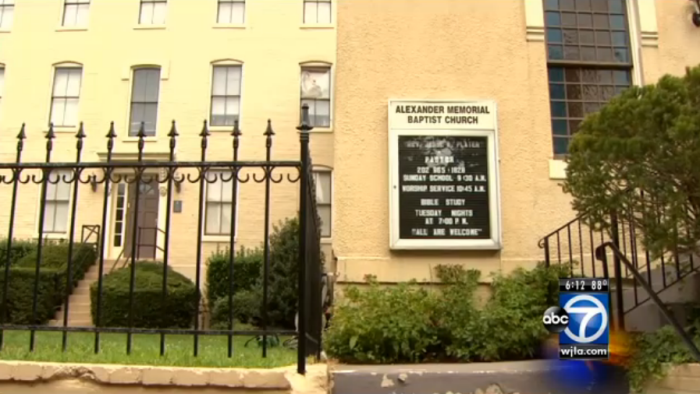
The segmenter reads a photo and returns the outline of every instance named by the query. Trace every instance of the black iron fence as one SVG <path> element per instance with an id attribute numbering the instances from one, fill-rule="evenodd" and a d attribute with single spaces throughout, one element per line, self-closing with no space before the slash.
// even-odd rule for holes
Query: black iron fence
<path id="1" fill-rule="evenodd" d="M 317 213 L 309 143 L 310 130 L 308 106 L 302 107 L 299 160 L 286 161 L 272 160 L 273 130 L 269 120 L 264 135 L 265 161 L 239 161 L 242 133 L 236 121 L 231 134 L 231 160 L 216 161 L 207 159 L 208 148 L 213 139 L 205 122 L 200 134 L 200 159 L 196 161 L 176 161 L 175 156 L 179 135 L 174 120 L 169 134 L 169 154 L 167 160 L 148 160 L 145 151 L 146 141 L 143 124 L 139 132 L 133 161 L 120 160 L 115 153 L 116 133 L 113 122 L 106 136 L 106 161 L 83 161 L 86 132 L 81 125 L 76 137 L 75 162 L 54 162 L 56 134 L 51 126 L 45 136 L 45 159 L 41 162 L 25 162 L 22 158 L 27 138 L 24 125 L 17 137 L 16 160 L 12 163 L 0 163 L 0 199 L 9 201 L 8 229 L 0 265 L 3 271 L 0 305 L 0 347 L 5 339 L 7 330 L 25 330 L 29 332 L 29 350 L 34 351 L 37 331 L 61 331 L 63 351 L 68 348 L 68 332 L 94 333 L 94 353 L 100 353 L 101 333 L 126 333 L 126 352 L 131 353 L 134 334 L 160 334 L 160 355 L 166 354 L 166 334 L 193 335 L 193 356 L 198 356 L 200 335 L 223 335 L 228 337 L 228 356 L 235 354 L 233 336 L 255 336 L 261 338 L 262 356 L 267 357 L 270 336 L 297 336 L 298 371 L 305 374 L 306 358 L 311 355 L 320 356 L 323 312 L 321 281 L 323 266 L 320 244 L 320 220 Z M 271 215 L 271 184 L 299 183 L 298 295 L 297 330 L 272 329 L 268 323 L 269 284 L 271 265 L 270 237 Z M 260 199 L 264 201 L 264 260 L 262 266 L 262 298 L 260 330 L 238 330 L 234 317 L 234 272 L 236 265 L 237 206 L 241 203 L 238 190 L 251 181 L 265 187 Z M 230 187 L 228 206 L 220 209 L 218 219 L 225 223 L 229 251 L 228 318 L 226 327 L 215 329 L 203 327 L 203 275 L 206 258 L 203 251 L 204 228 L 207 217 L 205 206 L 207 186 L 220 181 L 221 189 Z M 163 306 L 172 304 L 176 294 L 170 287 L 170 280 L 179 275 L 171 266 L 178 257 L 173 250 L 176 235 L 179 251 L 184 238 L 194 257 L 195 278 L 192 291 L 175 301 L 191 302 L 192 313 L 177 321 L 160 322 L 158 327 L 144 328 L 135 312 L 136 302 L 144 302 L 134 296 L 140 267 L 157 265 L 162 277 L 160 292 L 149 300 Z M 124 324 L 105 323 L 105 275 L 119 265 L 128 271 L 126 313 Z M 18 194 L 23 187 L 40 188 L 40 205 L 34 250 L 27 252 L 16 247 L 25 241 L 17 239 L 22 203 Z M 91 324 L 68 325 L 73 292 L 91 269 L 96 270 L 96 280 L 91 289 Z M 196 229 L 173 226 L 173 213 L 181 209 L 173 195 L 184 183 L 198 186 L 196 201 Z M 122 254 L 116 259 L 106 257 L 110 242 L 106 229 L 115 227 L 115 221 L 122 221 Z M 154 193 L 165 198 L 165 221 L 155 220 L 148 215 L 149 195 Z M 130 189 L 127 207 L 131 214 L 114 209 L 115 187 L 121 184 Z M 61 241 L 65 247 L 61 253 L 52 250 L 56 218 L 65 219 L 68 223 Z M 96 193 L 101 186 L 103 195 L 92 199 L 78 195 L 86 186 Z M 28 280 L 32 291 L 20 294 L 14 283 Z M 30 303 L 20 302 L 21 297 L 30 297 Z M 154 229 L 153 234 L 143 235 L 147 228 Z M 162 229 L 151 225 L 165 222 Z"/>

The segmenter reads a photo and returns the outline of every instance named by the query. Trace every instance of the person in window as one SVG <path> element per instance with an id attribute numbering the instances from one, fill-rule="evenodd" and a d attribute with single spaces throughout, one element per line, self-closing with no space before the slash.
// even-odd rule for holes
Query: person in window
<path id="1" fill-rule="evenodd" d="M 302 84 L 303 90 L 303 94 L 304 98 L 321 98 L 323 95 L 322 88 L 318 84 L 316 80 L 312 74 L 308 72 L 306 72 L 303 77 Z"/>

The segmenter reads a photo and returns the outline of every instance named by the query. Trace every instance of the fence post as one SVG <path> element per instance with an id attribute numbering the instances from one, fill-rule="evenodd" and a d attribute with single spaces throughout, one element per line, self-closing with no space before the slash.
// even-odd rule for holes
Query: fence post
<path id="1" fill-rule="evenodd" d="M 617 254 L 614 254 L 614 271 L 616 283 L 616 289 L 615 294 L 617 307 L 616 311 L 617 319 L 617 329 L 621 331 L 625 330 L 623 296 L 623 282 L 621 266 L 621 261 Z M 611 211 L 611 240 L 614 246 L 619 250 L 620 248 L 620 241 L 618 225 L 618 217 L 616 211 Z"/>
<path id="2" fill-rule="evenodd" d="M 301 123 L 297 128 L 300 133 L 300 158 L 301 162 L 300 175 L 300 179 L 299 238 L 299 251 L 298 262 L 299 266 L 298 287 L 298 360 L 297 372 L 304 375 L 306 371 L 307 341 L 306 334 L 307 328 L 306 293 L 305 284 L 306 286 L 307 259 L 306 240 L 308 220 L 308 200 L 309 196 L 308 189 L 308 183 L 311 169 L 309 167 L 309 132 L 312 128 L 309 123 L 309 109 L 307 104 L 303 104 L 302 109 Z"/>

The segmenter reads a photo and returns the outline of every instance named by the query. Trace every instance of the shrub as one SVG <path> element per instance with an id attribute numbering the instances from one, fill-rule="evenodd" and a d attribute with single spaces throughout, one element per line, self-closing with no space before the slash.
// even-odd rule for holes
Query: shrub
<path id="1" fill-rule="evenodd" d="M 21 259 L 28 254 L 36 250 L 37 243 L 29 240 L 13 240 L 11 247 L 10 262 L 11 266 L 17 263 Z M 4 267 L 7 259 L 7 255 L 8 239 L 0 239 L 0 267 Z"/>
<path id="2" fill-rule="evenodd" d="M 244 324 L 259 325 L 262 301 L 262 295 L 259 286 L 254 289 L 241 291 L 236 293 L 232 300 L 233 315 L 236 320 Z M 211 317 L 212 323 L 212 328 L 217 329 L 227 329 L 229 320 L 229 302 L 228 297 L 221 297 L 214 304 Z"/>
<path id="3" fill-rule="evenodd" d="M 158 262 L 136 261 L 135 266 L 135 278 L 133 292 L 133 304 L 132 317 L 133 327 L 144 328 L 188 328 L 192 326 L 197 315 L 198 307 L 197 303 L 199 295 L 195 285 L 190 279 L 168 267 L 167 296 L 163 299 L 162 287 L 163 283 L 163 264 Z M 103 280 L 101 327 L 129 327 L 129 310 L 131 267 L 127 266 L 116 270 L 106 275 Z M 91 285 L 91 312 L 94 324 L 97 325 L 96 317 L 97 309 L 98 283 Z"/>
<path id="4" fill-rule="evenodd" d="M 247 249 L 243 247 L 236 252 L 234 262 L 233 287 L 234 296 L 237 292 L 251 289 L 259 279 L 264 258 L 262 249 L 258 248 L 252 249 Z M 219 298 L 227 298 L 229 291 L 230 269 L 229 265 L 230 261 L 230 251 L 214 253 L 207 261 L 206 291 L 208 304 L 213 308 Z"/>
<path id="5" fill-rule="evenodd" d="M 66 287 L 68 252 L 68 244 L 46 244 L 42 249 L 42 257 L 36 295 L 37 302 L 36 315 L 34 315 L 33 310 L 37 255 L 36 250 L 31 251 L 12 265 L 9 273 L 10 277 L 7 296 L 7 307 L 5 311 L 0 310 L 0 313 L 7 313 L 5 321 L 12 324 L 44 324 L 53 317 L 55 313 L 66 300 Z M 79 280 L 83 278 L 90 266 L 95 263 L 97 254 L 93 246 L 86 244 L 74 244 L 71 268 L 73 280 L 68 293 L 76 286 Z M 4 275 L 0 275 L 0 289 L 4 284 Z"/>
<path id="6" fill-rule="evenodd" d="M 406 283 L 394 286 L 381 287 L 371 280 L 367 290 L 351 287 L 346 290 L 346 297 L 335 306 L 333 321 L 324 340 L 327 353 L 343 362 L 386 363 L 433 361 L 488 361 L 506 359 L 514 360 L 529 358 L 537 354 L 542 340 L 548 335 L 541 322 L 542 311 L 557 302 L 558 280 L 563 270 L 560 266 L 548 268 L 541 265 L 532 271 L 517 270 L 508 275 L 496 275 L 492 287 L 493 293 L 485 308 L 478 310 L 473 301 L 480 273 L 474 270 L 466 271 L 460 267 L 439 267 L 437 276 L 444 284 L 439 291 L 430 291 L 414 283 Z"/>

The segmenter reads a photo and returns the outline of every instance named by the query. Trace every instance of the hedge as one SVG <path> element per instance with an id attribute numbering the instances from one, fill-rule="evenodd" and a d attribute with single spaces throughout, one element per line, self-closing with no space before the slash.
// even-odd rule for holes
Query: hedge
<path id="1" fill-rule="evenodd" d="M 21 259 L 30 253 L 36 250 L 37 246 L 37 242 L 28 240 L 13 240 L 11 247 L 10 262 L 10 266 L 14 265 Z M 7 259 L 7 255 L 8 239 L 0 239 L 0 267 L 4 267 Z"/>
<path id="2" fill-rule="evenodd" d="M 262 248 L 248 249 L 243 247 L 236 252 L 234 262 L 233 289 L 234 296 L 238 292 L 251 289 L 256 283 L 260 276 L 264 256 Z M 230 254 L 228 250 L 225 252 L 218 252 L 209 257 L 207 263 L 208 268 L 207 270 L 206 285 L 207 301 L 209 306 L 212 310 L 217 301 L 221 298 L 228 299 L 230 271 Z"/>
<path id="3" fill-rule="evenodd" d="M 135 278 L 134 282 L 132 320 L 133 327 L 142 328 L 191 328 L 197 315 L 198 292 L 194 284 L 190 279 L 168 267 L 167 296 L 163 299 L 162 287 L 163 283 L 163 264 L 158 262 L 139 261 L 135 262 Z M 129 327 L 129 311 L 131 267 L 127 266 L 106 274 L 103 280 L 101 320 L 100 327 Z M 97 327 L 98 283 L 91 285 L 91 313 L 93 322 Z"/>
<path id="4" fill-rule="evenodd" d="M 36 243 L 31 248 L 31 242 L 21 242 L 13 243 L 13 257 L 9 272 L 9 282 L 6 306 L 6 311 L 0 304 L 0 313 L 6 313 L 4 322 L 12 324 L 44 324 L 51 319 L 66 300 L 66 287 L 68 254 L 69 244 L 47 244 L 42 247 L 42 258 L 38 284 L 36 316 L 33 312 L 33 306 L 37 258 Z M 71 292 L 80 280 L 84 278 L 86 271 L 96 262 L 97 254 L 93 245 L 76 243 L 73 248 L 73 257 L 71 267 L 73 280 L 70 288 Z M 4 288 L 4 272 L 0 277 L 0 289 Z"/>

